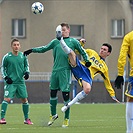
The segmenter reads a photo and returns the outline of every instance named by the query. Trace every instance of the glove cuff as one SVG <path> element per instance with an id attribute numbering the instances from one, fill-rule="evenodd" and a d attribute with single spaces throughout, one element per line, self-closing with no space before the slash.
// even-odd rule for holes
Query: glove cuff
<path id="1" fill-rule="evenodd" d="M 9 77 L 7 76 L 3 79 L 7 80 Z"/>

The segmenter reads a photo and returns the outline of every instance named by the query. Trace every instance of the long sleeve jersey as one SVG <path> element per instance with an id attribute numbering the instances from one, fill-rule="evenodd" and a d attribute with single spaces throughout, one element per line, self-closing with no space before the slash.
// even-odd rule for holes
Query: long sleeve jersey
<path id="1" fill-rule="evenodd" d="M 118 74 L 119 76 L 123 76 L 124 72 L 124 67 L 126 63 L 126 59 L 128 55 L 130 66 L 131 70 L 130 68 L 130 74 L 128 75 L 133 76 L 133 31 L 130 32 L 127 34 L 125 36 L 122 43 L 119 56 L 118 61 Z"/>
<path id="2" fill-rule="evenodd" d="M 24 83 L 24 79 L 23 77 L 25 72 L 30 72 L 29 69 L 29 64 L 26 56 L 24 56 L 22 52 L 19 52 L 17 56 L 13 55 L 12 52 L 11 52 L 7 53 L 7 54 L 3 56 L 2 60 L 2 64 L 1 69 L 2 76 L 4 79 L 7 75 L 9 77 L 13 80 L 13 84 L 15 84 Z"/>
<path id="3" fill-rule="evenodd" d="M 87 53 L 89 56 L 90 60 L 92 64 L 88 69 L 90 70 L 92 80 L 97 74 L 101 74 L 102 78 L 103 76 L 104 84 L 107 90 L 111 97 L 114 96 L 115 96 L 115 94 L 114 89 L 113 89 L 111 84 L 110 81 L 108 72 L 108 68 L 104 60 L 105 59 L 103 59 L 99 56 L 97 52 L 91 49 L 85 49 Z M 82 64 L 85 65 L 85 63 L 83 60 Z"/>
<path id="4" fill-rule="evenodd" d="M 62 49 L 60 45 L 60 41 L 56 39 L 52 40 L 51 42 L 44 46 L 38 47 L 33 48 L 32 51 L 34 53 L 43 53 L 52 49 L 53 51 L 54 64 L 53 65 L 53 71 L 57 71 L 61 70 L 66 69 L 70 70 L 70 66 L 68 60 L 68 56 Z M 74 39 L 75 38 L 71 38 L 67 37 L 69 38 L 64 38 L 64 40 L 69 47 L 73 50 L 77 49 L 82 56 L 85 61 L 88 61 L 89 58 L 87 54 L 83 48 L 81 46 L 78 40 Z"/>

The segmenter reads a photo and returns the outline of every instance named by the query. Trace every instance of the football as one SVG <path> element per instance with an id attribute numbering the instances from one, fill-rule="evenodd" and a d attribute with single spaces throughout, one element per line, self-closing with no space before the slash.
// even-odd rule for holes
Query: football
<path id="1" fill-rule="evenodd" d="M 43 13 L 44 7 L 42 3 L 38 2 L 34 2 L 31 7 L 32 12 L 35 14 L 39 14 Z"/>

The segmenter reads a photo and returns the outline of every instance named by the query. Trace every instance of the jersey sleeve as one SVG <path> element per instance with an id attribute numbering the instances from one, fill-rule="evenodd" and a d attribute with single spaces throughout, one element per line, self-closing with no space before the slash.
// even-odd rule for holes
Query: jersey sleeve
<path id="1" fill-rule="evenodd" d="M 4 79 L 7 75 L 8 76 L 6 71 L 7 61 L 7 56 L 6 55 L 2 58 L 2 62 L 1 69 L 2 76 Z"/>
<path id="2" fill-rule="evenodd" d="M 27 57 L 28 56 L 24 56 L 25 60 L 24 58 L 24 68 L 25 72 L 31 73 L 30 72 L 29 67 L 29 63 Z"/>
<path id="3" fill-rule="evenodd" d="M 124 71 L 124 67 L 126 63 L 126 59 L 129 49 L 129 45 L 130 45 L 129 41 L 129 37 L 130 36 L 126 35 L 123 40 L 121 47 L 119 56 L 118 61 L 118 66 L 117 64 L 118 70 L 118 74 L 119 76 L 123 76 Z"/>
<path id="4" fill-rule="evenodd" d="M 88 62 L 89 61 L 89 57 L 84 48 L 81 46 L 79 41 L 75 39 L 76 47 L 76 49 L 83 58 L 85 62 Z"/>
<path id="5" fill-rule="evenodd" d="M 58 43 L 59 43 L 59 41 L 55 39 L 53 40 L 49 43 L 47 45 L 38 47 L 32 48 L 32 52 L 35 53 L 43 53 L 50 50 Z"/>
<path id="6" fill-rule="evenodd" d="M 108 72 L 106 71 L 104 74 L 104 75 L 106 78 L 104 80 L 104 84 L 107 90 L 111 97 L 115 96 L 115 92 L 114 89 L 113 89 L 111 84 L 110 81 Z"/>

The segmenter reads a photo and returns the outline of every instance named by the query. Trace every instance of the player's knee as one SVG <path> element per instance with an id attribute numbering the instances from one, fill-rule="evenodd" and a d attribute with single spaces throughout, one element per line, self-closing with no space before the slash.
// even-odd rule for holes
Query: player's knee
<path id="1" fill-rule="evenodd" d="M 69 101 L 70 98 L 69 97 L 70 93 L 68 92 L 62 92 L 63 98 L 65 102 Z"/>
<path id="2" fill-rule="evenodd" d="M 59 90 L 51 90 L 50 95 L 51 98 L 55 98 L 57 95 L 57 91 Z"/>
<path id="3" fill-rule="evenodd" d="M 21 100 L 23 104 L 28 103 L 28 99 L 26 98 L 22 98 Z"/>
<path id="4" fill-rule="evenodd" d="M 91 90 L 91 85 L 87 82 L 83 80 L 82 81 L 83 89 L 86 94 L 88 95 Z"/>
<path id="5" fill-rule="evenodd" d="M 91 89 L 90 87 L 86 87 L 85 89 L 84 87 L 84 92 L 88 95 L 90 93 Z"/>
<path id="6" fill-rule="evenodd" d="M 11 100 L 10 98 L 4 98 L 4 102 L 5 101 L 9 103 Z"/>

